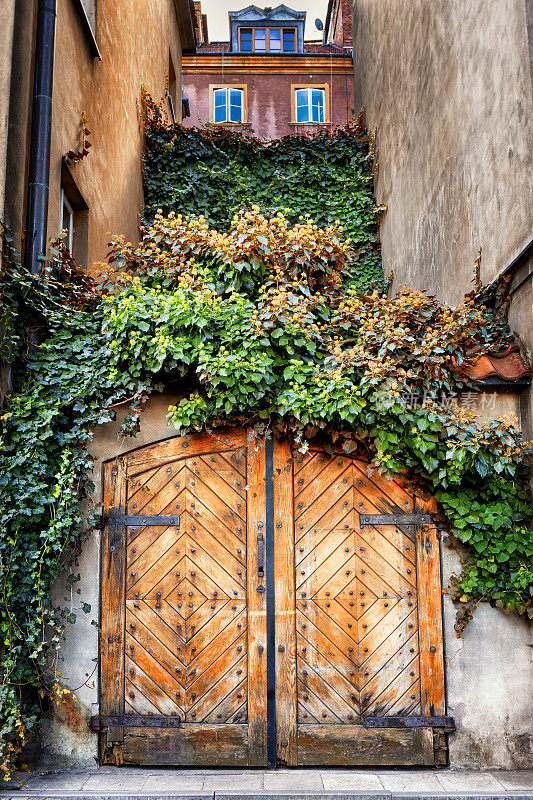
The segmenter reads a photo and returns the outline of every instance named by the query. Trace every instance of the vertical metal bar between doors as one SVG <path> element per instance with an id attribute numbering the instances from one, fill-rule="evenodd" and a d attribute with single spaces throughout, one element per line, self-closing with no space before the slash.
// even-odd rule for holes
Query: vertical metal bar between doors
<path id="1" fill-rule="evenodd" d="M 265 443 L 266 474 L 266 595 L 267 633 L 267 741 L 268 767 L 276 767 L 276 719 L 275 712 L 276 708 L 275 697 L 275 584 L 274 561 L 274 497 L 273 474 L 273 439 L 267 439 Z"/>

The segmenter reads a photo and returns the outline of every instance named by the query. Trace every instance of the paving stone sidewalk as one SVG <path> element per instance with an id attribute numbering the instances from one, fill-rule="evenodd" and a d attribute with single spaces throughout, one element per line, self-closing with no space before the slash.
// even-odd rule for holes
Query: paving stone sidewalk
<path id="1" fill-rule="evenodd" d="M 447 770 L 401 770 L 281 769 L 269 771 L 257 770 L 199 770 L 101 767 L 87 770 L 39 771 L 22 776 L 22 782 L 15 782 L 2 786 L 0 797 L 12 800 L 55 800 L 75 798 L 79 800 L 211 800 L 319 800 L 413 800 L 417 798 L 427 800 L 533 800 L 533 770 L 509 772 L 503 771 L 479 772 Z"/>

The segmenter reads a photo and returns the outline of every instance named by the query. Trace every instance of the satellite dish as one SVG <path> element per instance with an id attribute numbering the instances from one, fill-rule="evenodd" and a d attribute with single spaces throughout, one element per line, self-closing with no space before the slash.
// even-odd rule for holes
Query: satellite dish
<path id="1" fill-rule="evenodd" d="M 318 18 L 318 19 L 315 20 L 315 26 L 317 30 L 322 31 L 324 26 L 322 20 Z"/>

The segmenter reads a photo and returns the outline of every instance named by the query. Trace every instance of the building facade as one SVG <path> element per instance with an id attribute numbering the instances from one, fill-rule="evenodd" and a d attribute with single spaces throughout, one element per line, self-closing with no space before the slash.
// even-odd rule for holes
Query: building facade
<path id="1" fill-rule="evenodd" d="M 247 130 L 264 139 L 274 139 L 293 133 L 315 133 L 323 128 L 332 129 L 353 119 L 352 53 L 349 38 L 341 43 L 305 42 L 304 35 L 306 12 L 297 12 L 283 5 L 263 10 L 253 6 L 229 14 L 229 40 L 225 42 L 208 42 L 204 25 L 203 38 L 195 54 L 184 56 L 183 69 L 184 92 L 189 102 L 191 116 L 185 120 L 185 125 L 223 125 L 238 130 Z M 200 3 L 196 3 L 197 12 L 202 19 Z"/>
<path id="2" fill-rule="evenodd" d="M 533 96 L 532 92 L 533 6 L 528 0 L 506 0 L 429 3 L 423 1 L 376 3 L 371 0 L 353 0 L 356 106 L 365 106 L 367 126 L 375 131 L 380 163 L 375 183 L 377 201 L 389 208 L 381 224 L 382 253 L 385 271 L 394 270 L 394 285 L 406 282 L 455 305 L 472 289 L 474 262 L 481 247 L 480 278 L 486 285 L 505 273 L 510 279 L 510 324 L 531 356 L 533 349 L 532 241 L 533 231 Z M 481 605 L 465 633 L 464 647 L 458 649 L 452 625 L 445 625 L 448 664 L 447 677 L 449 711 L 455 718 L 458 732 L 450 737 L 450 760 L 456 766 L 515 768 L 530 766 L 533 754 L 532 659 L 532 631 L 527 619 L 504 615 L 496 609 Z M 512 384 L 500 379 L 494 414 L 517 413 L 526 440 L 533 435 L 533 401 L 530 387 L 511 395 Z M 443 548 L 445 580 L 457 568 L 456 556 Z"/>
<path id="3" fill-rule="evenodd" d="M 327 44 L 333 44 L 344 47 L 353 47 L 353 32 L 352 21 L 351 0 L 329 0 L 326 15 L 323 38 L 323 42 Z"/>
<path id="4" fill-rule="evenodd" d="M 385 268 L 395 268 L 395 281 L 408 281 L 453 303 L 471 288 L 472 265 L 480 246 L 483 246 L 482 278 L 486 283 L 505 270 L 512 279 L 511 321 L 531 350 L 531 18 L 525 0 L 493 0 L 489 17 L 480 1 L 467 6 L 451 0 L 434 7 L 413 0 L 407 15 L 404 3 L 354 0 L 356 91 L 354 104 L 350 71 L 353 68 L 345 0 L 330 0 L 322 44 L 305 43 L 304 15 L 282 5 L 267 12 L 253 6 L 231 14 L 228 43 L 208 43 L 207 24 L 199 4 L 179 0 L 136 0 L 128 15 L 112 0 L 57 0 L 47 234 L 64 229 L 75 259 L 87 265 L 105 255 L 109 230 L 135 241 L 142 207 L 142 135 L 136 106 L 143 82 L 155 98 L 164 95 L 168 87 L 168 113 L 181 121 L 181 55 L 199 42 L 198 54 L 183 54 L 185 94 L 192 113 L 184 124 L 223 125 L 269 138 L 338 126 L 365 104 L 369 128 L 376 129 L 380 169 L 375 182 L 378 202 L 389 206 L 381 228 Z M 111 505 L 106 492 L 121 468 L 120 480 L 154 481 L 154 488 L 126 509 L 133 516 L 140 513 L 161 518 L 153 524 L 171 528 L 188 512 L 194 525 L 209 520 L 203 550 L 188 543 L 201 568 L 173 577 L 190 580 L 189 611 L 180 612 L 181 594 L 173 594 L 176 610 L 191 627 L 189 614 L 243 602 L 243 562 L 250 576 L 249 619 L 254 624 L 262 601 L 252 580 L 258 575 L 261 511 L 255 507 L 246 469 L 231 450 L 209 451 L 211 462 L 199 466 L 192 460 L 204 452 L 201 437 L 180 439 L 168 425 L 168 405 L 176 402 L 176 394 L 155 394 L 147 404 L 134 448 L 117 434 L 127 411 L 122 407 L 115 422 L 97 426 L 89 449 L 99 467 L 93 502 Z M 449 737 L 450 764 L 454 768 L 519 768 L 531 765 L 531 626 L 518 616 L 481 604 L 461 641 L 454 635 L 455 609 L 446 591 L 452 574 L 461 568 L 456 553 L 439 544 L 434 527 L 430 547 L 401 536 L 403 607 L 413 608 L 413 591 L 422 606 L 428 597 L 412 575 L 430 552 L 438 612 L 431 620 L 438 633 L 438 648 L 426 636 L 424 658 L 440 660 L 433 672 L 426 670 L 425 702 L 437 695 L 438 704 L 422 710 L 452 716 L 457 730 Z M 34 32 L 41 3 L 4 2 L 0 7 L 0 211 L 23 246 L 31 143 Z M 104 711 L 98 677 L 88 672 L 101 656 L 113 679 L 113 665 L 124 669 L 124 653 L 114 662 L 109 655 L 152 635 L 150 626 L 130 620 L 117 637 L 100 637 L 89 617 L 81 615 L 61 648 L 67 685 L 79 688 L 47 716 L 43 727 L 44 758 L 49 765 L 92 765 L 101 757 L 97 734 L 88 725 Z M 189 725 L 191 738 L 201 723 L 223 725 L 226 749 L 210 728 L 201 737 L 188 739 L 182 753 L 157 729 L 150 732 L 149 749 L 130 753 L 130 763 L 195 764 L 196 755 L 222 767 L 244 756 L 256 734 L 248 721 L 217 707 Z M 116 587 L 107 583 L 105 568 L 116 549 L 93 529 L 80 557 L 80 593 L 103 619 L 115 608 Z M 394 732 L 396 761 L 383 748 L 393 735 L 388 728 L 360 731 L 369 740 L 370 762 L 382 766 L 438 763 L 431 730 L 422 735 L 415 728 Z M 308 606 L 305 593 L 296 598 L 286 556 L 295 545 L 292 498 L 286 508 L 276 504 L 277 550 L 285 594 L 278 631 L 288 631 L 283 619 Z M 327 487 L 335 503 L 348 503 L 342 494 L 345 468 L 360 476 L 348 488 L 360 514 L 390 508 L 391 490 L 384 482 L 369 500 L 366 469 L 338 460 L 339 474 Z M 400 673 L 400 712 L 418 707 L 411 685 L 418 683 L 411 656 L 424 638 L 402 617 L 402 660 L 391 661 L 391 684 Z M 248 659 L 259 683 L 267 675 L 254 630 L 248 635 L 235 617 L 234 683 L 227 685 L 240 714 L 241 659 Z M 480 410 L 488 420 L 500 413 L 520 413 L 527 436 L 531 430 L 531 393 L 501 382 Z M 329 763 L 355 763 L 364 750 L 350 731 L 331 724 Z M 279 639 L 279 674 L 295 675 L 296 644 L 305 641 L 304 621 L 298 639 Z M 299 727 L 309 743 L 309 716 L 334 718 L 320 705 L 304 706 L 298 719 L 286 702 L 281 717 Z M 341 641 L 353 649 L 348 630 L 323 637 L 325 657 L 318 653 L 314 667 L 327 676 L 329 649 Z M 190 492 L 189 505 L 181 511 L 172 485 L 176 467 L 190 472 L 185 491 Z M 351 573 L 345 570 L 347 592 L 339 598 L 346 607 L 346 629 L 354 624 L 348 615 L 356 599 L 362 608 L 372 597 L 348 588 Z M 227 509 L 221 512 L 235 540 L 220 536 L 213 490 L 222 485 Z M 390 599 L 377 582 L 388 568 L 383 557 L 364 566 L 376 581 L 385 618 Z M 165 661 L 158 696 L 168 704 L 165 691 L 182 668 Z M 157 539 L 145 533 L 129 544 L 134 564 Z M 242 555 L 240 521 L 249 501 L 249 562 Z M 138 611 L 135 567 L 131 572 L 128 614 Z M 350 686 L 350 662 L 336 651 L 344 688 Z M 394 488 L 403 505 L 425 512 L 399 485 Z M 291 763 L 288 736 L 278 735 L 282 763 Z M 170 532 L 168 572 L 181 568 Z M 152 610 L 161 610 L 161 589 L 150 586 Z M 323 745 L 312 752 L 307 763 L 327 763 Z M 340 538 L 338 547 L 341 568 L 353 557 Z M 194 671 L 189 662 L 187 697 L 195 702 Z M 304 488 L 310 505 L 325 487 Z M 329 593 L 320 599 L 325 626 L 330 606 Z M 270 483 L 256 467 L 257 493 Z M 226 592 L 222 599 L 211 580 L 219 575 Z M 153 553 L 146 554 L 146 573 L 159 561 Z M 56 591 L 59 604 L 68 588 L 59 580 Z M 224 540 L 239 548 L 230 556 L 224 553 Z M 302 488 L 287 485 L 288 497 Z"/>
<path id="5" fill-rule="evenodd" d="M 39 13 L 55 14 L 55 24 L 47 226 L 47 237 L 58 236 L 60 229 L 67 229 L 66 242 L 78 262 L 86 266 L 104 257 L 110 230 L 134 240 L 138 237 L 138 216 L 143 203 L 141 165 L 142 133 L 137 112 L 142 83 L 156 99 L 164 96 L 168 85 L 168 112 L 182 119 L 181 76 L 182 52 L 195 49 L 194 9 L 190 0 L 151 0 L 131 4 L 128 11 L 112 0 L 37 0 L 26 3 L 3 0 L 0 11 L 0 216 L 15 234 L 18 247 L 24 251 L 31 138 L 34 68 Z"/>

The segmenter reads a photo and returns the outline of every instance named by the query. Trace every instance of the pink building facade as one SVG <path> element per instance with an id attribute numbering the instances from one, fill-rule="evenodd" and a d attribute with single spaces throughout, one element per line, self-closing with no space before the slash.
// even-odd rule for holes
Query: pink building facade
<path id="1" fill-rule="evenodd" d="M 253 6 L 238 12 L 229 12 L 230 38 L 227 42 L 206 42 L 207 25 L 203 24 L 197 54 L 184 56 L 183 77 L 184 95 L 189 101 L 190 115 L 183 123 L 188 126 L 223 125 L 232 129 L 248 131 L 261 138 L 268 140 L 296 133 L 311 134 L 323 129 L 334 129 L 355 117 L 354 101 L 352 47 L 330 43 L 304 42 L 305 14 L 282 5 L 272 9 L 259 9 Z M 198 18 L 202 19 L 200 4 L 195 2 Z"/>

